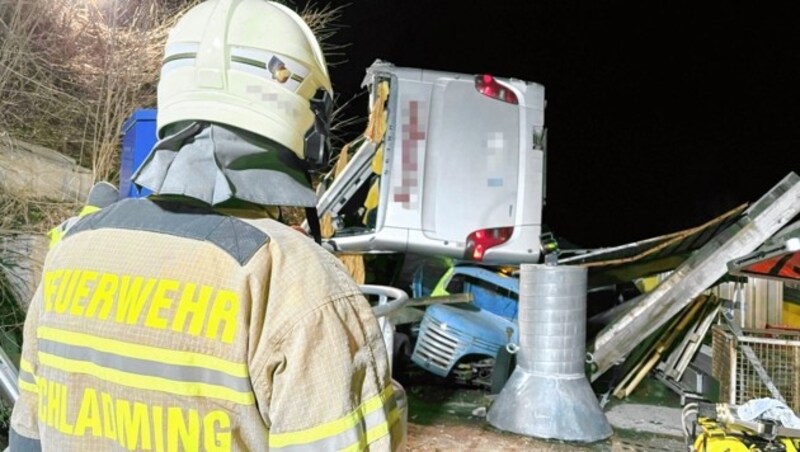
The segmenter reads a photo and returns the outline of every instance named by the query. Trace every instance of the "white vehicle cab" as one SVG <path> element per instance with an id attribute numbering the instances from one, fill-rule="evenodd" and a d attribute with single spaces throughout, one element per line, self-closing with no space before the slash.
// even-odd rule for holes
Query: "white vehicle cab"
<path id="1" fill-rule="evenodd" d="M 368 69 L 363 85 L 370 90 L 371 119 L 370 128 L 382 130 L 377 136 L 367 134 L 352 144 L 358 149 L 347 166 L 319 197 L 318 208 L 320 215 L 331 214 L 336 232 L 327 244 L 335 250 L 353 252 L 408 252 L 464 258 L 492 264 L 535 262 L 539 260 L 542 206 L 544 201 L 545 164 L 544 86 L 515 79 L 397 67 L 379 60 Z"/>

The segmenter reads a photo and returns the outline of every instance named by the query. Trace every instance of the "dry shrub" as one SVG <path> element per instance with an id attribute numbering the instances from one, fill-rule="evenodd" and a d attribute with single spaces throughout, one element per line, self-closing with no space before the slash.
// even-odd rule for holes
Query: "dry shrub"
<path id="1" fill-rule="evenodd" d="M 92 168 L 96 180 L 113 180 L 117 176 L 119 157 L 119 135 L 122 122 L 135 108 L 155 105 L 155 89 L 164 39 L 179 10 L 191 2 L 167 2 L 163 0 L 144 0 L 123 2 L 78 0 L 0 0 L 0 89 L 0 126 L 18 138 L 55 149 L 77 159 L 81 165 Z"/>
<path id="2" fill-rule="evenodd" d="M 341 20 L 345 6 L 333 6 L 329 4 L 323 4 L 321 7 L 314 3 L 308 3 L 299 13 L 304 20 L 314 32 L 317 38 L 320 43 L 327 62 L 329 66 L 334 66 L 342 64 L 346 62 L 344 51 L 348 45 L 335 44 L 330 40 L 343 26 Z"/>
<path id="3" fill-rule="evenodd" d="M 0 235 L 19 234 L 43 234 L 66 219 L 77 214 L 81 207 L 80 203 L 75 202 L 53 201 L 29 198 L 23 195 L 13 194 L 0 190 Z"/>
<path id="4" fill-rule="evenodd" d="M 67 120 L 81 116 L 84 110 L 83 100 L 69 93 L 73 90 L 69 78 L 63 75 L 58 67 L 58 60 L 50 63 L 47 59 L 48 48 L 58 39 L 47 31 L 48 23 L 56 19 L 48 14 L 45 2 L 26 0 L 3 0 L 0 6 L 0 91 L 0 126 L 11 131 L 20 138 L 36 137 L 35 141 L 46 146 L 63 142 L 65 129 L 56 127 Z"/>

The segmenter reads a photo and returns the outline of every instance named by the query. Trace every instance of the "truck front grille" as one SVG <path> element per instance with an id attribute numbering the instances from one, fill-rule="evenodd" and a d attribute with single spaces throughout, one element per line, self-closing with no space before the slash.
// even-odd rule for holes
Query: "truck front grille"
<path id="1" fill-rule="evenodd" d="M 446 376 L 458 357 L 457 351 L 464 348 L 467 340 L 462 333 L 446 326 L 426 314 L 423 319 L 412 359 L 416 364 L 440 376 Z"/>

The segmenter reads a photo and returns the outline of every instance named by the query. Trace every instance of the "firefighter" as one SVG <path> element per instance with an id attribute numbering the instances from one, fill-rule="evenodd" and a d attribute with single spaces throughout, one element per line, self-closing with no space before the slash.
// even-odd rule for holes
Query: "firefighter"
<path id="1" fill-rule="evenodd" d="M 47 256 L 42 281 L 31 303 L 25 327 L 19 384 L 22 393 L 13 411 L 10 436 L 11 450 L 208 450 L 388 450 L 398 447 L 402 431 L 381 333 L 369 305 L 336 259 L 304 235 L 273 220 L 277 206 L 314 207 L 316 199 L 307 177 L 308 166 L 326 163 L 331 86 L 321 48 L 306 24 L 287 7 L 263 0 L 211 0 L 195 6 L 181 18 L 168 37 L 158 89 L 158 142 L 134 176 L 134 183 L 154 191 L 149 198 L 122 200 L 76 222 Z"/>

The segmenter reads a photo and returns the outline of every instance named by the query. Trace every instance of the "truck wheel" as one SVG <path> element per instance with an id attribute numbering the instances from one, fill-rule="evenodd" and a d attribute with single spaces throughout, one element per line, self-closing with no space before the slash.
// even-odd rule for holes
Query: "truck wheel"
<path id="1" fill-rule="evenodd" d="M 392 377 L 403 385 L 406 378 L 407 369 L 410 361 L 411 351 L 411 345 L 409 337 L 404 333 L 394 332 L 394 344 L 392 364 Z"/>

